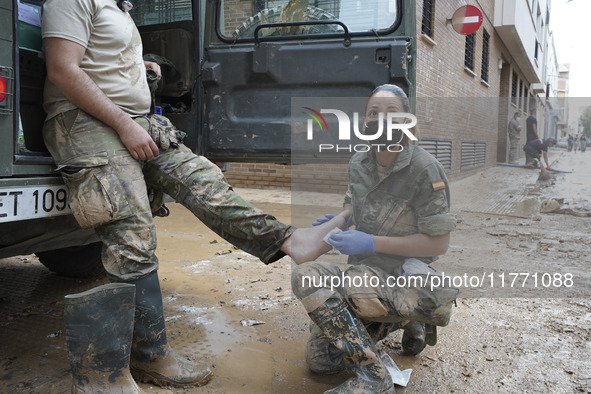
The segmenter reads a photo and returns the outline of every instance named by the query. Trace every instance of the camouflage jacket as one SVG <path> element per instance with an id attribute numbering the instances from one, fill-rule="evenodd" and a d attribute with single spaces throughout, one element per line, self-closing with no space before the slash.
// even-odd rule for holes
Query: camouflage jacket
<path id="1" fill-rule="evenodd" d="M 383 178 L 379 179 L 376 157 L 373 151 L 354 154 L 349 164 L 349 189 L 344 202 L 353 205 L 353 221 L 357 230 L 381 236 L 402 236 L 420 233 L 432 236 L 442 235 L 454 231 L 456 224 L 456 217 L 449 213 L 450 201 L 448 181 L 444 171 L 439 162 L 422 148 L 409 144 L 399 154 L 395 162 L 387 168 Z M 390 273 L 398 271 L 398 267 L 404 261 L 404 257 L 390 255 L 379 254 L 375 255 L 355 255 L 349 257 L 349 264 L 365 264 L 379 267 Z M 427 263 L 435 259 L 416 256 Z"/>

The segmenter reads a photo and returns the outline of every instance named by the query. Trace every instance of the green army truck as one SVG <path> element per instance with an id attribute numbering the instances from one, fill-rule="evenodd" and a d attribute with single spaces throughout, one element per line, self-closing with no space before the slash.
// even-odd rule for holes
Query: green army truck
<path id="1" fill-rule="evenodd" d="M 415 0 L 136 0 L 130 12 L 141 33 L 146 59 L 156 60 L 161 66 L 163 76 L 156 90 L 156 103 L 178 128 L 188 133 L 184 143 L 197 153 L 216 161 L 262 161 L 289 164 L 291 149 L 291 100 L 295 97 L 366 97 L 374 87 L 384 83 L 396 83 L 414 97 L 416 35 Z M 46 267 L 55 272 L 70 276 L 91 276 L 101 271 L 101 245 L 94 231 L 79 228 L 68 208 L 68 193 L 43 142 L 41 131 L 45 116 L 42 104 L 43 87 L 46 74 L 41 36 L 41 0 L 0 0 L 0 258 L 35 253 Z"/>

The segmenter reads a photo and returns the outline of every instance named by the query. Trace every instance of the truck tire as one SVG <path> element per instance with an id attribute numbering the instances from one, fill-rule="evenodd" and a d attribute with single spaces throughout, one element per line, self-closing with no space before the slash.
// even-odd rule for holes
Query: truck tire
<path id="1" fill-rule="evenodd" d="M 250 17 L 238 28 L 231 34 L 235 38 L 253 38 L 256 27 L 262 24 L 269 23 L 274 23 L 278 21 L 283 11 L 282 5 L 277 7 L 265 9 Z M 316 34 L 342 32 L 342 28 L 338 25 L 328 25 L 306 26 L 299 28 L 304 30 L 298 34 Z M 337 19 L 331 14 L 317 7 L 309 6 L 307 8 L 308 20 L 312 21 L 323 20 L 332 20 Z M 268 32 L 267 36 L 271 36 L 281 34 L 278 27 L 274 32 Z"/>
<path id="2" fill-rule="evenodd" d="M 45 267 L 59 275 L 77 278 L 91 278 L 106 274 L 101 260 L 102 246 L 102 242 L 97 242 L 91 244 L 71 247 L 36 253 L 39 260 Z"/>

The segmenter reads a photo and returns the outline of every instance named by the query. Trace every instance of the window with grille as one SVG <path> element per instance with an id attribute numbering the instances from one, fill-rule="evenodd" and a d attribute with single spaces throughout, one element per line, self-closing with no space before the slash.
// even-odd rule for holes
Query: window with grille
<path id="1" fill-rule="evenodd" d="M 399 0 L 284 0 L 216 0 L 219 11 L 217 23 L 218 36 L 225 42 L 250 41 L 254 40 L 254 32 L 259 26 L 280 23 L 290 23 L 294 26 L 266 26 L 258 30 L 258 37 L 264 37 L 267 41 L 283 40 L 284 36 L 295 36 L 338 35 L 344 31 L 343 25 L 347 27 L 348 31 L 357 35 L 386 35 L 400 23 Z M 321 24 L 304 22 L 319 22 L 337 19 L 340 23 L 331 23 Z"/>
<path id="2" fill-rule="evenodd" d="M 489 59 L 489 45 L 490 37 L 488 33 L 483 29 L 483 41 L 482 54 L 481 75 L 481 79 L 486 82 L 488 82 Z"/>
<path id="3" fill-rule="evenodd" d="M 423 3 L 422 29 L 422 33 L 434 39 L 434 30 L 433 26 L 434 16 L 434 12 L 435 0 L 424 0 Z"/>
<path id="4" fill-rule="evenodd" d="M 465 67 L 473 71 L 474 69 L 474 59 L 475 39 L 475 33 L 466 36 L 465 59 Z"/>
<path id="5" fill-rule="evenodd" d="M 523 86 L 523 82 L 520 78 L 519 83 L 518 100 L 517 107 L 520 108 L 522 104 L 522 98 Z"/>
<path id="6" fill-rule="evenodd" d="M 524 98 L 523 107 L 523 111 L 527 113 L 528 111 L 528 101 L 529 95 L 528 88 L 526 87 L 524 87 Z"/>
<path id="7" fill-rule="evenodd" d="M 518 77 L 516 72 L 514 70 L 512 74 L 511 94 L 511 103 L 517 105 L 517 93 Z"/>
<path id="8" fill-rule="evenodd" d="M 339 18 L 340 5 L 341 1 L 339 0 L 313 0 L 309 1 L 309 5 L 318 8 L 320 8 L 329 13 L 337 18 Z M 279 5 L 284 6 L 290 2 L 286 0 L 253 0 L 253 11 L 258 12 L 272 8 Z"/>
<path id="9" fill-rule="evenodd" d="M 534 54 L 535 60 L 538 60 L 539 47 L 539 43 L 537 39 L 536 38 L 535 45 L 535 52 Z"/>

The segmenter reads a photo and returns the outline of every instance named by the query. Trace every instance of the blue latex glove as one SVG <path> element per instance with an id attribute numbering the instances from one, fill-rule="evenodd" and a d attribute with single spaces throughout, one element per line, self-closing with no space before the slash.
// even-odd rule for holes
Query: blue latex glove
<path id="1" fill-rule="evenodd" d="M 328 242 L 343 254 L 348 255 L 353 255 L 367 253 L 375 254 L 374 242 L 373 235 L 356 230 L 350 230 L 333 234 L 328 238 Z"/>
<path id="2" fill-rule="evenodd" d="M 324 223 L 327 222 L 333 218 L 334 218 L 334 215 L 332 214 L 327 214 L 323 217 L 317 218 L 315 222 L 312 223 L 312 226 L 316 226 Z"/>

